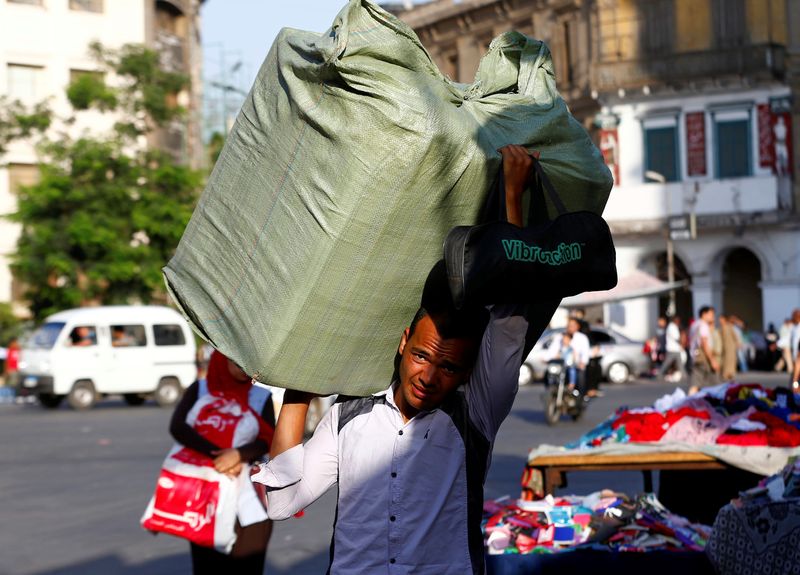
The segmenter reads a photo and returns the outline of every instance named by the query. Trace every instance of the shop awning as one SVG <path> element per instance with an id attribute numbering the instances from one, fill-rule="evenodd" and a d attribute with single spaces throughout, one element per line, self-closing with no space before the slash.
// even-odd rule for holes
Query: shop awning
<path id="1" fill-rule="evenodd" d="M 671 283 L 663 281 L 652 275 L 640 270 L 635 271 L 620 278 L 617 285 L 610 290 L 595 292 L 585 292 L 581 294 L 562 299 L 561 307 L 585 307 L 624 300 L 657 296 L 668 292 L 672 290 L 681 288 L 689 284 L 688 280 L 677 281 Z"/>

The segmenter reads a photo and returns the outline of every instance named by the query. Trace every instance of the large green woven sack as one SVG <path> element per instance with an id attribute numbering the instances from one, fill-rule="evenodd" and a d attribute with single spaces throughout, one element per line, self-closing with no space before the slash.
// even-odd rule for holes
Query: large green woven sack
<path id="1" fill-rule="evenodd" d="M 369 0 L 351 0 L 325 35 L 284 29 L 276 40 L 239 115 L 175 255 L 164 270 L 169 291 L 198 333 L 264 383 L 323 393 L 368 394 L 387 387 L 400 334 L 414 314 L 428 270 L 442 255 L 442 241 L 452 226 L 475 223 L 483 200 L 500 165 L 499 148 L 513 142 L 541 151 L 541 161 L 568 208 L 602 212 L 613 182 L 598 150 L 557 93 L 549 50 L 543 43 L 511 31 L 494 40 L 471 85 L 455 84 L 441 74 L 410 28 Z M 542 312 L 545 326 L 555 305 L 547 304 Z"/>

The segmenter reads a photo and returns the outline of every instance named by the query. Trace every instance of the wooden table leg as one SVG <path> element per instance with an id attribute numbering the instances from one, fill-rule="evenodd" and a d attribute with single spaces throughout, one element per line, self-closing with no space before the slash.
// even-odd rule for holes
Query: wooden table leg
<path id="1" fill-rule="evenodd" d="M 645 493 L 653 493 L 653 483 L 652 470 L 648 469 L 644 469 L 646 470 L 642 470 L 644 485 L 644 489 Z"/>
<path id="2" fill-rule="evenodd" d="M 563 485 L 563 473 L 560 469 L 552 467 L 548 467 L 543 470 L 544 482 L 544 491 L 545 495 L 553 493 L 555 489 Z"/>

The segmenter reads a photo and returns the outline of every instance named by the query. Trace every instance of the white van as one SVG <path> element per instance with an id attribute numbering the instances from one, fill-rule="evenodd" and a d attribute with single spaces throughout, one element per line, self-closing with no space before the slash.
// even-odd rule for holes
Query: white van
<path id="1" fill-rule="evenodd" d="M 35 393 L 44 407 L 56 408 L 66 396 L 72 408 L 81 410 L 91 408 L 100 396 L 107 394 L 121 394 L 130 405 L 140 405 L 150 395 L 162 406 L 174 405 L 197 376 L 195 339 L 187 323 L 180 314 L 170 308 L 157 306 L 107 306 L 67 310 L 50 316 L 22 345 L 17 384 L 23 393 Z"/>

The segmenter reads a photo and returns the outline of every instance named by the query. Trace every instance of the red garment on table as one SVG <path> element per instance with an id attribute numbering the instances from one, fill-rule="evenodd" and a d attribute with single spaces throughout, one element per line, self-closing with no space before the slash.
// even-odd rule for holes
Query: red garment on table
<path id="1" fill-rule="evenodd" d="M 752 421 L 757 421 L 766 424 L 768 429 L 751 431 L 739 434 L 723 434 L 717 440 L 717 444 L 748 446 L 793 447 L 800 447 L 800 430 L 768 412 L 755 412 L 748 418 Z"/>
<path id="2" fill-rule="evenodd" d="M 700 419 L 709 420 L 710 416 L 707 411 L 685 407 L 677 410 L 670 410 L 663 414 L 658 412 L 644 413 L 634 413 L 627 411 L 622 414 L 611 424 L 615 430 L 624 425 L 626 433 L 632 442 L 657 442 L 673 424 L 684 417 L 692 417 Z"/>

